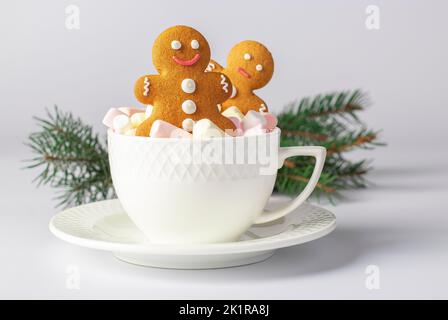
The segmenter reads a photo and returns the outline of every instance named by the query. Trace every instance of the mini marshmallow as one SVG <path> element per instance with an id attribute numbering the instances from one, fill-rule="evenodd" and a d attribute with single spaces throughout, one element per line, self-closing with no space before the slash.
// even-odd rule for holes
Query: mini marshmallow
<path id="1" fill-rule="evenodd" d="M 244 136 L 252 136 L 266 134 L 267 130 L 262 125 L 258 125 L 256 126 L 244 131 Z"/>
<path id="2" fill-rule="evenodd" d="M 146 119 L 147 117 L 148 119 L 151 115 L 153 111 L 153 106 L 151 105 L 147 105 L 145 112 Z"/>
<path id="3" fill-rule="evenodd" d="M 113 126 L 112 126 L 115 131 L 116 132 L 122 134 L 126 132 L 127 130 L 132 129 L 131 121 L 130 121 L 129 117 L 123 114 L 122 114 L 115 117 L 114 116 L 113 122 Z"/>
<path id="4" fill-rule="evenodd" d="M 260 125 L 262 128 L 266 128 L 267 121 L 263 113 L 261 113 L 251 110 L 249 110 L 242 121 L 242 125 L 244 130 L 245 131 L 249 129 Z"/>
<path id="5" fill-rule="evenodd" d="M 234 130 L 233 134 L 230 135 L 234 136 L 239 136 L 243 135 L 244 132 L 242 127 L 242 123 L 240 119 L 236 117 L 230 116 L 227 118 L 232 121 L 232 122 L 235 126 L 235 130 Z M 229 133 L 227 131 L 226 129 L 226 133 Z"/>
<path id="6" fill-rule="evenodd" d="M 122 112 L 116 108 L 110 108 L 104 117 L 102 121 L 103 124 L 109 128 L 112 128 L 113 126 L 113 121 L 115 117 L 119 115 L 123 115 L 123 112 Z"/>
<path id="7" fill-rule="evenodd" d="M 229 118 L 230 117 L 235 117 L 239 119 L 240 121 L 243 120 L 244 116 L 242 112 L 240 111 L 238 107 L 234 106 L 232 106 L 226 109 L 226 110 L 222 112 L 222 116 L 223 115 Z"/>
<path id="8" fill-rule="evenodd" d="M 225 135 L 224 131 L 223 131 L 211 121 L 208 119 L 202 119 L 198 121 L 194 124 L 193 131 L 193 138 L 198 139 L 212 138 L 219 137 L 224 137 Z"/>
<path id="9" fill-rule="evenodd" d="M 136 130 L 137 129 L 133 128 L 128 130 L 123 134 L 126 135 L 131 136 L 135 136 L 136 134 Z"/>
<path id="10" fill-rule="evenodd" d="M 270 113 L 263 113 L 264 118 L 265 116 L 266 122 L 265 128 L 269 130 L 270 131 L 276 128 L 278 121 L 276 116 Z"/>
<path id="11" fill-rule="evenodd" d="M 130 118 L 131 124 L 133 128 L 137 128 L 145 119 L 146 121 L 146 117 L 145 113 L 140 112 L 138 113 L 134 113 Z"/>
<path id="12" fill-rule="evenodd" d="M 149 136 L 155 138 L 191 138 L 192 136 L 190 133 L 169 123 L 162 120 L 155 120 L 151 127 L 150 134 Z"/>
<path id="13" fill-rule="evenodd" d="M 117 109 L 129 117 L 136 113 L 139 113 L 146 112 L 142 109 L 131 107 L 121 107 Z"/>

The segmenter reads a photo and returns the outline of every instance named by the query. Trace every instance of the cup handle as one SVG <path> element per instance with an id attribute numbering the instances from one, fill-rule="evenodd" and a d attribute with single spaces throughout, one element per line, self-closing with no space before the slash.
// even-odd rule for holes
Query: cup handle
<path id="1" fill-rule="evenodd" d="M 282 217 L 299 207 L 311 194 L 317 184 L 325 162 L 326 150 L 324 147 L 316 146 L 307 146 L 303 147 L 281 147 L 279 150 L 279 161 L 278 168 L 282 167 L 285 159 L 294 156 L 313 156 L 316 160 L 315 166 L 312 174 L 307 184 L 301 193 L 293 200 L 285 206 L 273 211 L 265 211 L 255 220 L 254 224 L 260 224 L 272 221 Z"/>

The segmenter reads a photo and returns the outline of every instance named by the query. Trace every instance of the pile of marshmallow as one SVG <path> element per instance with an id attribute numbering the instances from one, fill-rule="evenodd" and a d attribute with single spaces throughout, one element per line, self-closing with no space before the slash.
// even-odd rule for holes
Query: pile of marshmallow
<path id="1" fill-rule="evenodd" d="M 149 137 L 158 138 L 192 138 L 199 139 L 220 137 L 233 136 L 250 136 L 264 134 L 275 129 L 277 124 L 277 118 L 272 114 L 265 112 L 258 112 L 251 110 L 245 115 L 236 107 L 230 107 L 221 113 L 234 123 L 236 130 L 229 132 L 225 132 L 208 119 L 201 119 L 195 123 L 191 133 L 162 120 L 157 120 L 153 122 L 150 132 Z M 131 136 L 135 136 L 137 127 L 151 115 L 152 110 L 152 106 L 149 105 L 146 110 L 135 108 L 112 108 L 108 111 L 103 120 L 103 124 L 112 130 L 116 133 Z"/>

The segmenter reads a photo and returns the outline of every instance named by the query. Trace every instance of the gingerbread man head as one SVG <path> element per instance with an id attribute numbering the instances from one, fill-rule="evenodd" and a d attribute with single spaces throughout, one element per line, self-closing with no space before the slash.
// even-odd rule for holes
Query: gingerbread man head
<path id="1" fill-rule="evenodd" d="M 153 63 L 159 73 L 162 75 L 169 72 L 204 72 L 210 59 L 210 48 L 208 43 L 204 36 L 196 30 L 187 26 L 174 26 L 162 32 L 154 42 L 152 53 Z"/>
<path id="2" fill-rule="evenodd" d="M 231 77 L 234 81 L 234 86 L 236 83 L 239 87 L 243 86 L 253 90 L 264 87 L 271 80 L 274 70 L 274 62 L 271 54 L 265 46 L 258 42 L 249 40 L 247 40 L 239 43 L 232 48 L 227 59 L 227 69 L 232 76 Z"/>
<path id="3" fill-rule="evenodd" d="M 244 114 L 250 110 L 261 111 L 268 111 L 265 102 L 253 93 L 254 90 L 264 87 L 271 80 L 274 70 L 274 62 L 271 54 L 265 46 L 255 41 L 247 40 L 239 43 L 232 48 L 227 59 L 227 66 L 224 68 L 212 60 L 207 69 L 211 71 L 224 73 L 231 79 L 233 86 L 232 94 L 230 99 L 226 101 L 223 105 L 224 110 L 232 106 L 238 107 Z"/>
<path id="4" fill-rule="evenodd" d="M 204 73 L 210 59 L 210 48 L 204 36 L 193 28 L 185 26 L 174 26 L 161 33 L 156 40 L 153 47 L 153 62 L 160 75 L 146 75 L 139 78 L 136 83 L 134 89 L 135 95 L 140 102 L 153 105 L 152 115 L 138 127 L 136 134 L 140 136 L 148 136 L 153 122 L 157 120 L 163 120 L 191 132 L 196 121 L 203 119 L 208 119 L 223 130 L 231 130 L 235 129 L 233 122 L 222 115 L 218 109 L 218 105 L 230 98 L 232 85 L 228 77 L 220 73 Z"/>

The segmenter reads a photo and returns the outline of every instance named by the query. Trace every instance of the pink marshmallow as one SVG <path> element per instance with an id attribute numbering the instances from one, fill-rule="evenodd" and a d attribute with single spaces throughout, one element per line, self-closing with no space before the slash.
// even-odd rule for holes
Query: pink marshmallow
<path id="1" fill-rule="evenodd" d="M 263 113 L 264 118 L 266 119 L 266 123 L 265 128 L 269 130 L 267 131 L 271 131 L 274 130 L 277 126 L 278 120 L 277 122 L 277 117 L 272 114 L 273 113 L 269 113 L 265 112 L 267 113 Z"/>
<path id="2" fill-rule="evenodd" d="M 239 136 L 243 135 L 243 129 L 241 120 L 238 118 L 233 116 L 229 116 L 228 119 L 231 120 L 234 125 L 235 125 L 236 129 L 231 132 L 227 132 L 227 130 L 226 129 L 226 133 L 230 134 L 232 136 Z"/>
<path id="3" fill-rule="evenodd" d="M 267 130 L 268 131 L 262 124 L 256 126 L 244 131 L 244 136 L 252 136 L 266 134 Z"/>
<path id="4" fill-rule="evenodd" d="M 276 128 L 278 121 L 276 116 L 270 113 L 263 113 L 264 118 L 265 116 L 266 122 L 265 128 L 271 131 Z"/>
<path id="5" fill-rule="evenodd" d="M 121 107 L 117 109 L 129 117 L 131 117 L 133 114 L 137 113 L 146 112 L 144 111 L 146 110 L 137 108 L 131 107 Z"/>
<path id="6" fill-rule="evenodd" d="M 266 118 L 264 117 L 263 113 L 257 112 L 253 110 L 249 110 L 246 114 L 242 121 L 242 126 L 244 130 L 245 131 L 257 126 L 265 127 L 267 122 Z"/>
<path id="7" fill-rule="evenodd" d="M 116 116 L 125 114 L 118 109 L 116 108 L 110 108 L 104 117 L 102 121 L 103 124 L 109 128 L 112 128 L 113 126 L 113 120 Z"/>
<path id="8" fill-rule="evenodd" d="M 152 125 L 149 136 L 155 138 L 192 138 L 192 134 L 169 123 L 162 120 L 156 120 Z"/>

